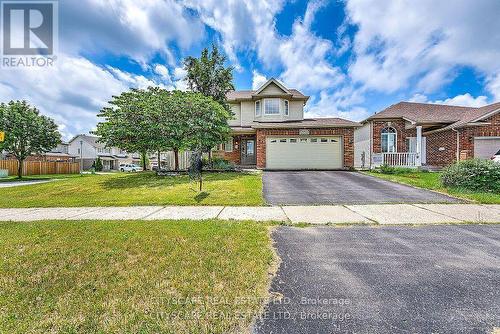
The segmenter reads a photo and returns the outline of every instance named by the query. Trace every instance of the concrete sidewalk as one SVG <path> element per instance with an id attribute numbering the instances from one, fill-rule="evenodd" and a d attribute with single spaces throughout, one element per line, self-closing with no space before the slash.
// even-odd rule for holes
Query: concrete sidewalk
<path id="1" fill-rule="evenodd" d="M 12 181 L 0 182 L 0 188 L 5 188 L 22 186 L 26 186 L 36 184 L 46 183 L 55 181 L 55 179 L 49 179 L 47 180 L 41 180 L 21 181 L 15 181 L 17 180 Z"/>
<path id="2" fill-rule="evenodd" d="M 500 223 L 500 205 L 456 204 L 383 204 L 379 205 L 309 206 L 239 207 L 207 206 L 143 206 L 119 207 L 55 208 L 0 209 L 0 221 L 68 220 L 163 220 L 170 219 L 174 220 L 185 219 L 199 220 L 208 219 L 272 221 L 294 223 L 325 224 L 359 223 L 370 224 L 426 224 L 472 222 Z"/>

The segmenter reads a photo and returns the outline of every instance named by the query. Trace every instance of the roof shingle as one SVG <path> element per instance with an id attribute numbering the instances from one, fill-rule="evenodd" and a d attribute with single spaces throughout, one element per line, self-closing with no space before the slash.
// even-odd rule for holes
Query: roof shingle
<path id="1" fill-rule="evenodd" d="M 239 90 L 235 91 L 231 91 L 226 94 L 226 96 L 229 101 L 240 100 L 252 99 L 252 96 L 256 94 L 256 90 Z M 292 98 L 298 98 L 307 99 L 308 97 L 304 95 L 299 91 L 295 89 L 288 89 L 288 91 L 292 94 Z"/>
<path id="2" fill-rule="evenodd" d="M 492 104 L 479 108 L 455 106 L 434 104 L 407 102 L 400 102 L 389 107 L 380 112 L 369 117 L 367 120 L 372 120 L 398 118 L 403 118 L 416 123 L 441 123 L 448 124 L 444 129 L 461 127 L 482 117 L 500 108 L 500 102 Z"/>
<path id="3" fill-rule="evenodd" d="M 297 120 L 293 121 L 277 122 L 254 122 L 251 128 L 314 128 L 337 127 L 358 127 L 362 124 L 341 118 L 311 118 L 309 119 Z"/>

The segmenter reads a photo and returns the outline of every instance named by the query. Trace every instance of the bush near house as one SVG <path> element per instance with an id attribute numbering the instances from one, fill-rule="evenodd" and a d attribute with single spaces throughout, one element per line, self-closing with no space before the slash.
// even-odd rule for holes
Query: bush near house
<path id="1" fill-rule="evenodd" d="M 380 168 L 376 170 L 378 172 L 382 174 L 401 174 L 414 173 L 415 171 L 416 170 L 411 168 L 395 167 L 387 165 L 381 165 Z"/>
<path id="2" fill-rule="evenodd" d="M 472 159 L 470 160 L 461 161 L 446 168 L 441 175 L 441 180 L 444 186 L 448 187 L 464 189 L 474 191 L 482 191 L 487 192 L 500 193 L 500 164 L 494 162 L 489 160 Z"/>
<path id="3" fill-rule="evenodd" d="M 234 170 L 235 168 L 234 164 L 227 160 L 217 157 L 213 157 L 211 163 L 205 158 L 203 160 L 203 168 L 206 169 L 216 170 L 227 171 Z"/>
<path id="4" fill-rule="evenodd" d="M 95 171 L 99 172 L 103 170 L 103 165 L 102 161 L 100 157 L 96 157 L 98 158 L 93 162 L 92 169 L 94 171 Z"/>

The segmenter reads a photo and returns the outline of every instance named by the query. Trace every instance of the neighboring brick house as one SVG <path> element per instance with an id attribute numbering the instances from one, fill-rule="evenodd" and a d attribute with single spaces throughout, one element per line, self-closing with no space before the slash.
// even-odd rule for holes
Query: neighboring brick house
<path id="1" fill-rule="evenodd" d="M 285 169 L 289 170 L 300 169 L 346 169 L 354 166 L 354 129 L 361 125 L 358 123 L 338 118 L 304 118 L 304 109 L 309 97 L 294 89 L 288 89 L 275 79 L 269 79 L 259 90 L 235 91 L 228 93 L 227 98 L 232 110 L 234 117 L 229 123 L 232 129 L 232 135 L 230 140 L 222 146 L 216 154 L 238 165 L 256 167 L 262 169 Z"/>
<path id="2" fill-rule="evenodd" d="M 491 104 L 480 108 L 405 102 L 395 104 L 363 121 L 363 126 L 357 129 L 355 133 L 355 167 L 371 167 L 385 163 L 398 166 L 417 166 L 424 165 L 442 167 L 457 161 L 475 157 L 488 159 L 500 150 L 500 103 Z"/>

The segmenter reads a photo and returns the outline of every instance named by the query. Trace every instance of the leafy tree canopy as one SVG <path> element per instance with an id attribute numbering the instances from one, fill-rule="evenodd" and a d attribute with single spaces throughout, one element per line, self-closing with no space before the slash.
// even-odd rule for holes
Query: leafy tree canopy
<path id="1" fill-rule="evenodd" d="M 146 90 L 133 89 L 118 96 L 114 96 L 109 107 L 103 108 L 98 116 L 104 118 L 103 122 L 99 123 L 95 132 L 108 147 L 117 146 L 130 152 L 175 151 L 176 169 L 178 169 L 178 151 L 186 149 L 205 151 L 225 141 L 230 131 L 227 121 L 230 117 L 229 112 L 212 98 L 199 93 L 176 91 L 169 91 L 156 87 L 151 87 Z"/>
<path id="2" fill-rule="evenodd" d="M 14 156 L 19 162 L 18 178 L 22 176 L 22 163 L 26 158 L 32 154 L 38 154 L 47 152 L 58 145 L 61 141 L 61 135 L 55 122 L 50 118 L 41 114 L 37 108 L 31 106 L 25 101 L 11 101 L 7 104 L 0 104 L 0 131 L 5 131 L 5 138 L 4 142 L 0 142 L 0 149 L 8 152 Z"/>
<path id="3" fill-rule="evenodd" d="M 188 57 L 184 60 L 184 68 L 187 72 L 186 78 L 188 86 L 191 91 L 200 93 L 206 96 L 210 96 L 216 101 L 224 106 L 229 111 L 229 107 L 226 100 L 226 93 L 234 89 L 233 78 L 233 66 L 225 67 L 226 57 L 219 52 L 217 46 L 213 45 L 210 52 L 206 47 L 202 52 L 200 58 Z"/>

